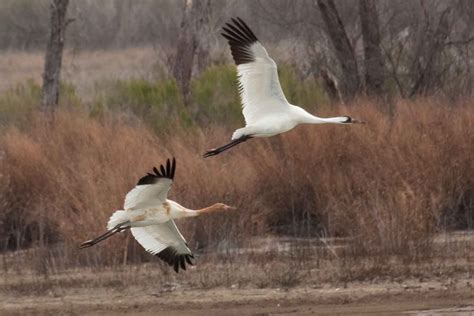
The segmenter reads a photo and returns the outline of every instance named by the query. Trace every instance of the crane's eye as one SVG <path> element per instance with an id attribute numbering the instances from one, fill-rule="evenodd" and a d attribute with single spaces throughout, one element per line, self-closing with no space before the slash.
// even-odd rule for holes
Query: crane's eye
<path id="1" fill-rule="evenodd" d="M 352 118 L 348 116 L 346 116 L 346 120 L 341 123 L 352 123 Z"/>

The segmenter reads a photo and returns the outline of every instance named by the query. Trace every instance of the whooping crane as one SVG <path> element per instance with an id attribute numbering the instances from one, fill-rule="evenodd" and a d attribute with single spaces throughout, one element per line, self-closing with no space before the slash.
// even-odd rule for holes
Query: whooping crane
<path id="1" fill-rule="evenodd" d="M 237 17 L 236 19 L 232 18 L 233 23 L 226 23 L 222 35 L 228 40 L 233 58 L 237 66 L 239 85 L 239 90 L 246 126 L 238 129 L 233 133 L 231 142 L 218 148 L 207 151 L 203 157 L 208 157 L 216 155 L 251 138 L 258 137 L 270 137 L 290 130 L 300 124 L 320 124 L 327 123 L 342 124 L 365 123 L 347 116 L 321 118 L 310 114 L 302 108 L 288 103 L 280 85 L 276 65 L 252 31 L 243 20 Z"/>
<path id="2" fill-rule="evenodd" d="M 186 262 L 191 265 L 194 257 L 185 240 L 175 224 L 174 219 L 190 217 L 225 210 L 236 209 L 220 202 L 204 208 L 195 210 L 188 209 L 167 198 L 175 174 L 176 162 L 174 157 L 171 162 L 168 158 L 165 166 L 161 165 L 160 170 L 153 168 L 153 173 L 149 173 L 140 179 L 137 184 L 126 196 L 123 210 L 118 210 L 113 213 L 108 222 L 107 227 L 108 231 L 94 239 L 81 243 L 80 248 L 90 247 L 102 241 L 123 230 L 130 229 L 133 236 L 148 252 L 159 257 L 170 265 L 173 265 L 175 271 L 179 272 L 179 267 L 186 271 Z"/>

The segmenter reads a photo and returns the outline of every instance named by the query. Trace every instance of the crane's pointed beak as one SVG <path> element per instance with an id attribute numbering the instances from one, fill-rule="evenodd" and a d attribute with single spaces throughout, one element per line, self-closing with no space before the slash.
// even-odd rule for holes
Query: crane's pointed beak
<path id="1" fill-rule="evenodd" d="M 237 210 L 237 207 L 231 206 L 226 205 L 225 208 L 225 210 Z"/>
<path id="2" fill-rule="evenodd" d="M 353 119 L 352 118 L 351 123 L 356 124 L 367 124 L 367 122 L 361 120 L 355 119 Z"/>

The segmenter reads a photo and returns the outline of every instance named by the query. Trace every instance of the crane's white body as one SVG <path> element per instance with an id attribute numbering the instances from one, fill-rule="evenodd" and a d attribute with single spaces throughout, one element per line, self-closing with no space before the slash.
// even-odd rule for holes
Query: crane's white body
<path id="1" fill-rule="evenodd" d="M 246 125 L 246 126 L 235 131 L 232 136 L 232 140 L 238 139 L 245 135 L 250 135 L 253 137 L 271 137 L 288 131 L 301 124 L 322 124 L 326 123 L 343 124 L 343 120 L 347 120 L 347 117 L 319 118 L 310 114 L 300 107 L 294 105 L 288 104 L 287 110 L 269 114 L 263 119 L 252 124 Z"/>
<path id="2" fill-rule="evenodd" d="M 187 209 L 174 201 L 166 199 L 163 203 L 155 205 L 143 206 L 139 209 L 133 208 L 115 211 L 109 220 L 106 228 L 112 229 L 121 223 L 127 223 L 126 226 L 131 228 L 131 232 L 135 239 L 149 252 L 154 255 L 171 246 L 175 248 L 180 253 L 191 253 L 186 244 L 186 240 L 179 231 L 174 221 L 176 219 L 198 216 L 198 211 Z M 143 190 L 139 187 L 137 187 L 129 193 L 136 193 L 136 189 Z"/>
<path id="3" fill-rule="evenodd" d="M 108 221 L 107 228 L 111 229 L 117 225 L 124 222 L 129 222 L 128 227 L 140 227 L 161 224 L 176 219 L 196 216 L 200 213 L 196 211 L 188 209 L 173 201 L 168 199 L 158 205 L 140 208 L 141 209 L 135 209 L 117 210 Z"/>

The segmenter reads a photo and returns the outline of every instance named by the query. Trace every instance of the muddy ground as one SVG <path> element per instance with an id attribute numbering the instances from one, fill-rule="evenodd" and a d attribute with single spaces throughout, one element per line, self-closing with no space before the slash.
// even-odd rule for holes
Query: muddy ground
<path id="1" fill-rule="evenodd" d="M 439 280 L 408 280 L 401 282 L 360 283 L 358 282 L 348 283 L 346 288 L 335 287 L 328 284 L 310 287 L 299 287 L 288 289 L 273 288 L 267 289 L 245 288 L 218 288 L 206 290 L 162 288 L 158 291 L 151 288 L 144 289 L 138 286 L 119 290 L 111 288 L 90 288 L 86 286 L 80 289 L 54 288 L 32 295 L 22 295 L 12 292 L 2 292 L 0 298 L 0 315 L 141 315 L 263 315 L 335 315 L 339 314 L 358 315 L 405 315 L 409 312 L 422 315 L 474 315 L 474 292 L 472 288 L 474 278 Z"/>

